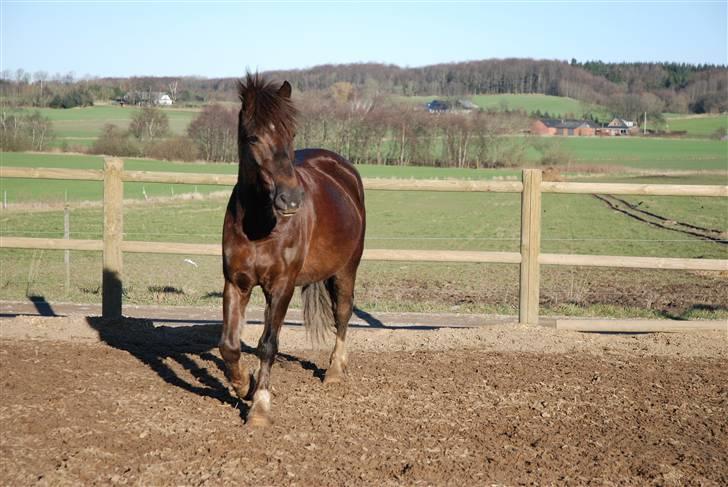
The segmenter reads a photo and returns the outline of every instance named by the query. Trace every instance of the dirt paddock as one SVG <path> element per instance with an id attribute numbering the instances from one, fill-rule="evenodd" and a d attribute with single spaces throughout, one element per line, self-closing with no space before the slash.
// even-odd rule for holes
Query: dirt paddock
<path id="1" fill-rule="evenodd" d="M 324 388 L 321 379 L 329 351 L 311 350 L 300 327 L 285 327 L 281 337 L 281 355 L 273 370 L 273 426 L 260 431 L 243 424 L 248 404 L 238 402 L 228 391 L 216 345 L 219 324 L 167 326 L 143 320 L 106 323 L 78 316 L 62 318 L 19 317 L 1 320 L 0 482 L 5 485 L 222 485 L 390 485 L 595 484 L 728 485 L 728 341 L 725 333 L 602 335 L 513 326 L 425 330 L 353 329 L 350 333 L 350 369 L 347 383 Z M 246 363 L 256 363 L 251 347 L 255 343 L 262 327 L 247 326 L 243 337 Z"/>

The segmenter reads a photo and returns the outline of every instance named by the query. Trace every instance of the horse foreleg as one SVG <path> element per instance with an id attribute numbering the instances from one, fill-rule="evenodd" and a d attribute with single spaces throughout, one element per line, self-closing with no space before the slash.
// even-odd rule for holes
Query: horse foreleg
<path id="1" fill-rule="evenodd" d="M 279 286 L 271 291 L 264 290 L 267 303 L 265 314 L 265 321 L 264 330 L 258 345 L 258 354 L 260 362 L 255 392 L 253 396 L 253 403 L 247 418 L 247 423 L 253 426 L 264 426 L 270 424 L 270 416 L 271 400 L 269 388 L 271 368 L 277 352 L 279 335 L 294 289 L 293 285 Z"/>
<path id="2" fill-rule="evenodd" d="M 324 384 L 333 384 L 341 382 L 345 377 L 347 366 L 347 354 L 345 341 L 349 321 L 351 317 L 353 309 L 353 296 L 355 276 L 352 272 L 342 275 L 338 275 L 333 278 L 333 284 L 330 288 L 332 291 L 332 300 L 334 304 L 334 315 L 336 327 L 336 342 L 330 360 L 330 365 L 325 375 Z"/>
<path id="3" fill-rule="evenodd" d="M 223 326 L 219 346 L 219 350 L 226 366 L 229 380 L 236 394 L 240 399 L 244 399 L 249 393 L 250 377 L 246 367 L 241 364 L 240 331 L 240 323 L 244 316 L 245 309 L 250 297 L 251 289 L 242 290 L 233 283 L 226 280 L 223 295 Z"/>

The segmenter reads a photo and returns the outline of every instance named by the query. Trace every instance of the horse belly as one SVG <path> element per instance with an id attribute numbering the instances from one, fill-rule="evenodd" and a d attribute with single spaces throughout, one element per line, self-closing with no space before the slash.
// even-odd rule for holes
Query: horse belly
<path id="1" fill-rule="evenodd" d="M 357 265 L 363 249 L 363 215 L 347 200 L 345 204 L 321 206 L 316 210 L 316 222 L 305 259 L 296 285 L 302 285 L 327 279 L 348 265 Z M 321 207 L 326 207 L 327 211 L 320 211 Z"/>

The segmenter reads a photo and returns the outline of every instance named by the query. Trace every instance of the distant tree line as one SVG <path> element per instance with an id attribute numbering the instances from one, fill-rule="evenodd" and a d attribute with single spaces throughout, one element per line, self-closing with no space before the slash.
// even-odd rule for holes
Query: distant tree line
<path id="1" fill-rule="evenodd" d="M 323 147 L 340 153 L 353 162 L 389 165 L 419 165 L 479 168 L 513 166 L 523 162 L 529 141 L 526 137 L 511 136 L 525 131 L 528 126 L 528 116 L 521 112 L 485 112 L 432 114 L 409 105 L 393 105 L 383 100 L 365 101 L 358 98 L 355 90 L 340 85 L 324 94 L 297 96 L 296 103 L 300 110 L 296 147 Z M 190 124 L 185 136 L 170 137 L 167 115 L 159 108 L 145 108 L 134 115 L 127 131 L 113 125 L 107 125 L 91 149 L 92 153 L 122 156 L 144 156 L 160 159 L 189 161 L 201 159 L 211 162 L 236 162 L 238 158 L 237 136 L 238 124 L 237 108 L 216 104 L 206 105 Z"/>
<path id="2" fill-rule="evenodd" d="M 295 100 L 300 110 L 297 147 L 324 147 L 340 153 L 355 163 L 465 167 L 499 167 L 515 165 L 523 161 L 528 142 L 522 137 L 503 137 L 524 132 L 528 127 L 528 116 L 521 112 L 495 112 L 475 111 L 468 113 L 431 113 L 408 104 L 393 104 L 383 99 L 366 100 L 353 89 L 345 90 L 340 84 L 328 93 L 314 95 L 307 93 Z"/>
<path id="3" fill-rule="evenodd" d="M 366 92 L 405 95 L 471 95 L 475 94 L 532 93 L 569 97 L 610 107 L 615 97 L 627 95 L 655 96 L 668 112 L 724 112 L 728 89 L 728 70 L 727 66 L 666 63 L 613 63 L 591 62 L 585 63 L 522 59 L 504 59 L 433 65 L 419 68 L 401 68 L 393 65 L 367 64 L 325 65 L 303 70 L 274 71 L 268 74 L 280 79 L 289 79 L 300 91 L 323 90 L 338 82 L 348 82 Z"/>
<path id="4" fill-rule="evenodd" d="M 289 79 L 300 92 L 325 92 L 337 83 L 349 83 L 368 99 L 389 95 L 467 96 L 476 94 L 533 93 L 569 97 L 609 107 L 615 105 L 615 99 L 629 95 L 645 97 L 643 103 L 651 105 L 656 99 L 664 111 L 683 113 L 690 112 L 701 113 L 726 111 L 728 103 L 728 68 L 724 65 L 672 63 L 606 63 L 599 61 L 563 61 L 520 59 L 497 59 L 409 68 L 371 63 L 316 66 L 310 69 L 272 71 L 264 74 L 277 79 Z M 206 104 L 236 100 L 236 78 L 164 77 L 97 78 L 87 76 L 77 80 L 72 73 L 51 75 L 45 72 L 28 73 L 20 69 L 15 71 L 5 70 L 0 75 L 0 95 L 7 105 L 49 106 L 53 100 L 61 101 L 71 92 L 87 93 L 95 100 L 106 100 L 118 98 L 131 91 L 167 92 L 177 104 Z"/>

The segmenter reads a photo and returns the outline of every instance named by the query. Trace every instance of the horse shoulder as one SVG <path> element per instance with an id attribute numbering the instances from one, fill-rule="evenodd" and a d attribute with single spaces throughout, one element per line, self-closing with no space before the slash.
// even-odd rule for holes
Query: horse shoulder
<path id="1" fill-rule="evenodd" d="M 355 206 L 363 208 L 363 187 L 360 175 L 354 165 L 336 153 L 323 149 L 303 149 L 296 152 L 295 162 L 296 168 L 299 172 L 308 175 L 316 184 L 333 185 L 337 187 L 354 199 Z"/>

